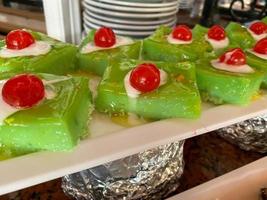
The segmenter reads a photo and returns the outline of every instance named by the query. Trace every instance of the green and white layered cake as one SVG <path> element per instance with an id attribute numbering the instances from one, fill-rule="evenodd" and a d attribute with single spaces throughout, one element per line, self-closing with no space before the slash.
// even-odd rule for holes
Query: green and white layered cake
<path id="1" fill-rule="evenodd" d="M 82 77 L 60 76 L 45 74 L 22 74 L 14 76 L 9 74 L 2 74 L 0 84 L 1 93 L 0 104 L 1 109 L 0 120 L 0 139 L 1 149 L 6 151 L 10 150 L 18 153 L 30 152 L 42 150 L 57 151 L 67 151 L 73 149 L 80 139 L 86 137 L 88 133 L 88 125 L 93 107 L 92 104 L 91 94 L 88 87 L 88 78 Z"/>
<path id="2" fill-rule="evenodd" d="M 262 85 L 262 87 L 266 89 L 267 87 L 267 38 L 263 38 L 257 42 L 253 48 L 249 49 L 247 49 L 247 60 L 248 64 L 252 66 L 261 71 L 264 73 L 264 77 Z"/>
<path id="3" fill-rule="evenodd" d="M 261 84 L 263 79 L 263 73 L 255 69 L 247 63 L 245 54 L 240 48 L 236 48 L 228 51 L 223 54 L 217 59 L 212 60 L 204 59 L 197 61 L 196 66 L 197 78 L 197 82 L 202 98 L 207 101 L 210 101 L 216 104 L 231 103 L 229 104 L 245 105 L 249 104 L 255 95 L 257 95 Z"/>
<path id="4" fill-rule="evenodd" d="M 80 46 L 78 56 L 77 54 L 79 69 L 86 72 L 90 72 L 100 76 L 102 76 L 106 68 L 110 64 L 108 63 L 114 60 L 129 59 L 138 59 L 140 55 L 141 41 L 134 41 L 133 39 L 126 37 L 118 36 L 109 28 L 104 27 L 97 30 L 91 30 L 83 41 Z"/>
<path id="5" fill-rule="evenodd" d="M 244 26 L 235 22 L 230 22 L 226 28 L 226 31 L 231 42 L 234 43 L 241 48 L 245 50 L 245 49 L 249 49 L 253 47 L 257 41 L 258 41 L 263 38 L 267 37 L 267 25 L 265 22 L 261 21 L 257 21 L 251 23 L 246 26 Z"/>
<path id="6" fill-rule="evenodd" d="M 61 75 L 74 71 L 76 68 L 76 57 L 77 49 L 74 45 L 61 42 L 53 39 L 41 33 L 28 30 L 16 30 L 10 32 L 7 36 L 5 40 L 0 41 L 0 73 L 9 72 L 17 73 L 26 72 L 36 72 L 56 74 Z"/>
<path id="7" fill-rule="evenodd" d="M 174 62 L 195 61 L 201 57 L 205 56 L 205 54 L 213 51 L 213 49 L 209 42 L 199 37 L 199 32 L 194 30 L 193 29 L 193 33 L 186 25 L 180 25 L 173 29 L 168 27 L 162 26 L 156 30 L 154 34 L 144 40 L 143 45 L 143 58 L 145 59 L 159 61 Z"/>
<path id="8" fill-rule="evenodd" d="M 98 93 L 95 104 L 97 110 L 111 115 L 126 115 L 129 113 L 133 113 L 141 117 L 152 119 L 158 119 L 182 117 L 183 118 L 198 118 L 201 111 L 201 102 L 196 83 L 195 72 L 195 65 L 189 62 L 177 63 L 129 60 L 117 62 L 112 62 L 108 67 L 104 74 L 103 78 L 98 87 Z"/>

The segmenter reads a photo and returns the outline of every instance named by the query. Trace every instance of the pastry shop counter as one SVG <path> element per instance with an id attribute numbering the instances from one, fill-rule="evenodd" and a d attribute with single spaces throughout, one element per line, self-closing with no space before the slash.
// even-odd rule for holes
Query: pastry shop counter
<path id="1" fill-rule="evenodd" d="M 183 176 L 181 178 L 181 185 L 175 193 L 179 193 L 189 189 L 226 173 L 256 160 L 266 155 L 263 154 L 243 151 L 236 146 L 229 143 L 214 133 L 209 133 L 203 135 L 188 139 L 185 144 L 184 150 L 185 168 Z M 0 196 L 0 200 L 13 200 L 17 199 L 24 200 L 49 200 L 47 199 L 56 200 L 71 200 L 63 192 L 61 188 L 61 179 L 58 179 L 51 181 L 28 188 L 2 196 Z"/>

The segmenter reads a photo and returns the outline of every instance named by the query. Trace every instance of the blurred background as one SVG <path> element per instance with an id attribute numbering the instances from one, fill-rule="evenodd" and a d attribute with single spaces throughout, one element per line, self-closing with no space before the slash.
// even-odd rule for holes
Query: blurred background
<path id="1" fill-rule="evenodd" d="M 49 0 L 0 0 L 0 33 L 2 38 L 9 31 L 18 28 L 27 28 L 46 33 L 61 40 L 75 43 L 79 43 L 82 36 L 92 28 L 97 28 L 101 26 L 108 26 L 114 29 L 117 34 L 140 38 L 150 35 L 159 25 L 163 24 L 169 26 L 173 26 L 177 23 L 182 24 L 186 24 L 192 27 L 194 24 L 199 23 L 205 26 L 209 26 L 215 23 L 225 25 L 229 20 L 238 21 L 242 23 L 260 18 L 266 15 L 266 0 L 147 0 L 145 1 L 139 0 Z"/>

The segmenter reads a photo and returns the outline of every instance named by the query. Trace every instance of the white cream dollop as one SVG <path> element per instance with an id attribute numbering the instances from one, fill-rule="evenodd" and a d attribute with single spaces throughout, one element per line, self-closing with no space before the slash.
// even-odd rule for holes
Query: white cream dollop
<path id="1" fill-rule="evenodd" d="M 172 34 L 169 34 L 167 37 L 167 39 L 168 43 L 173 44 L 191 44 L 193 40 L 192 38 L 190 41 L 186 41 L 173 38 Z"/>
<path id="2" fill-rule="evenodd" d="M 214 49 L 219 49 L 227 47 L 229 45 L 229 41 L 228 37 L 225 37 L 225 39 L 219 41 L 209 38 L 207 34 L 205 36 L 205 40 L 208 41 L 213 48 Z"/>
<path id="3" fill-rule="evenodd" d="M 127 45 L 135 43 L 134 42 L 131 38 L 119 36 L 116 36 L 116 42 L 113 46 L 109 47 L 99 47 L 97 46 L 92 42 L 89 43 L 82 48 L 80 52 L 83 54 L 90 53 L 96 51 L 109 49 L 118 48 L 116 47 Z"/>
<path id="4" fill-rule="evenodd" d="M 133 87 L 131 85 L 130 80 L 130 76 L 132 71 L 133 70 L 129 71 L 126 75 L 124 79 L 124 85 L 127 95 L 132 98 L 137 98 L 141 93 L 141 92 L 137 90 Z M 164 70 L 160 69 L 159 68 L 160 74 L 160 82 L 159 86 L 160 86 L 164 85 L 167 81 L 168 74 L 167 76 L 167 74 Z"/>
<path id="5" fill-rule="evenodd" d="M 254 71 L 250 66 L 246 64 L 238 66 L 226 64 L 221 62 L 217 59 L 211 61 L 211 65 L 215 68 L 220 70 L 232 72 L 239 73 L 253 73 Z"/>
<path id="6" fill-rule="evenodd" d="M 0 51 L 0 57 L 7 58 L 15 57 L 28 56 L 35 56 L 47 54 L 51 49 L 51 45 L 47 42 L 43 41 L 34 41 L 36 42 L 27 47 L 23 49 L 17 50 L 11 49 L 7 49 L 9 48 L 3 47 Z"/>
<path id="7" fill-rule="evenodd" d="M 267 55 L 265 54 L 261 54 L 256 52 L 251 49 L 247 50 L 247 51 L 256 56 L 262 59 L 267 60 Z"/>

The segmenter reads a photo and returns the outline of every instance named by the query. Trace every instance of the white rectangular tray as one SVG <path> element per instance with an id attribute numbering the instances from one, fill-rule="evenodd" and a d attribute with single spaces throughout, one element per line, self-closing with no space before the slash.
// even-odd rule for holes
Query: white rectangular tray
<path id="1" fill-rule="evenodd" d="M 177 195 L 168 199 L 169 200 L 259 200 L 260 194 L 260 188 L 267 188 L 267 156 L 261 159 L 243 167 L 238 169 L 205 183 Z"/>
<path id="2" fill-rule="evenodd" d="M 230 105 L 214 106 L 204 106 L 203 112 L 201 118 L 197 120 L 169 119 L 146 124 L 130 128 L 126 128 L 122 126 L 115 124 L 107 117 L 103 115 L 95 114 L 90 128 L 92 133 L 91 137 L 81 142 L 74 151 L 65 153 L 59 152 L 43 152 L 30 154 L 12 159 L 0 162 L 0 194 L 6 193 L 60 177 L 65 175 L 83 170 L 110 161 L 125 157 L 153 147 L 192 137 L 235 123 L 258 115 L 267 113 L 267 95 L 253 102 L 249 106 L 243 107 Z"/>

